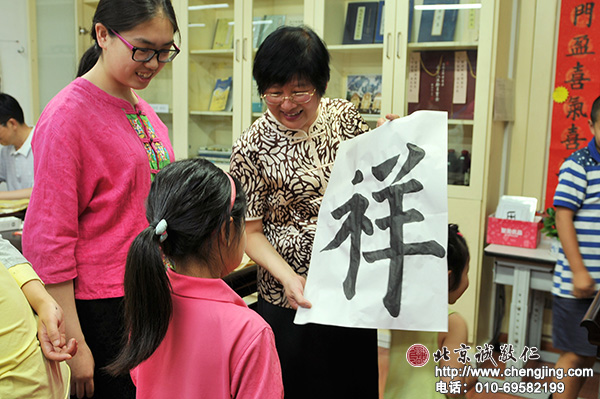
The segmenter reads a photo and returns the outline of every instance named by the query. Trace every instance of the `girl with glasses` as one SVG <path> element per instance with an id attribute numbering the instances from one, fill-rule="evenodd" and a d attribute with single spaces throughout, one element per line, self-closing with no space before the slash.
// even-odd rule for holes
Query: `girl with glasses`
<path id="1" fill-rule="evenodd" d="M 286 399 L 303 398 L 346 398 L 378 399 L 378 385 L 377 333 L 375 329 L 356 329 L 312 324 L 294 325 L 295 308 L 312 306 L 303 295 L 320 203 L 326 188 L 339 143 L 368 131 L 369 127 L 354 106 L 346 100 L 323 98 L 330 76 L 329 54 L 322 40 L 310 28 L 285 26 L 267 37 L 256 53 L 253 74 L 268 109 L 241 137 L 233 146 L 230 173 L 241 181 L 248 197 L 247 226 L 247 254 L 259 265 L 258 288 L 259 293 L 258 310 L 273 329 L 280 358 Z"/>
<path id="2" fill-rule="evenodd" d="M 111 377 L 102 369 L 114 359 L 120 348 L 119 338 L 124 328 L 122 312 L 124 271 L 127 251 L 135 236 L 147 226 L 144 202 L 155 174 L 174 158 L 166 127 L 149 105 L 135 93 L 145 87 L 178 52 L 174 38 L 179 30 L 171 0 L 100 0 L 93 18 L 92 35 L 95 44 L 84 54 L 80 63 L 79 76 L 50 101 L 40 117 L 32 144 L 34 157 L 34 186 L 27 214 L 23 236 L 23 251 L 47 286 L 48 290 L 65 310 L 67 333 L 79 342 L 79 352 L 68 363 L 72 370 L 72 393 L 78 397 L 111 398 L 135 398 L 135 388 L 129 376 Z"/>

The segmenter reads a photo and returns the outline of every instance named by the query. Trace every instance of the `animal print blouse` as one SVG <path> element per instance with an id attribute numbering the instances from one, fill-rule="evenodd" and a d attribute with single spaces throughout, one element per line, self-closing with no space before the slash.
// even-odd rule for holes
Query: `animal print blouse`
<path id="1" fill-rule="evenodd" d="M 369 127 L 354 106 L 346 100 L 321 98 L 317 119 L 310 128 L 308 133 L 302 130 L 292 130 L 279 123 L 268 110 L 246 130 L 233 146 L 230 173 L 239 179 L 246 192 L 248 200 L 247 220 L 262 219 L 265 236 L 278 252 L 299 275 L 306 277 L 315 233 L 319 207 L 326 188 L 335 156 L 340 142 L 368 131 Z M 258 279 L 258 293 L 269 303 L 284 307 L 290 306 L 283 292 L 283 286 L 267 271 L 259 266 Z"/>

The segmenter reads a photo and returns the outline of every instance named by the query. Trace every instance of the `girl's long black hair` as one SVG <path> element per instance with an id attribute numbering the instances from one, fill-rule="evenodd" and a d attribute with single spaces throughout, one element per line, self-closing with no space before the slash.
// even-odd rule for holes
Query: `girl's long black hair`
<path id="1" fill-rule="evenodd" d="M 167 276 L 163 255 L 177 266 L 178 262 L 194 259 L 217 268 L 221 263 L 218 258 L 221 252 L 220 243 L 221 231 L 225 231 L 225 239 L 239 240 L 243 234 L 246 199 L 241 185 L 233 178 L 236 189 L 235 203 L 231 206 L 232 187 L 228 176 L 223 171 L 207 160 L 198 158 L 179 161 L 168 165 L 159 172 L 152 184 L 147 201 L 146 215 L 149 225 L 134 240 L 128 252 L 124 281 L 125 293 L 125 330 L 123 338 L 123 348 L 116 358 L 106 369 L 112 375 L 124 374 L 148 358 L 157 348 L 166 334 L 172 313 L 171 287 Z M 163 242 L 154 230 L 163 218 L 167 223 L 166 235 Z M 230 218 L 232 218 L 234 229 L 230 231 Z M 212 270 L 213 274 L 220 275 L 221 270 Z"/>
<path id="2" fill-rule="evenodd" d="M 117 32 L 121 32 L 131 30 L 140 24 L 150 20 L 160 13 L 164 14 L 170 21 L 173 25 L 174 33 L 178 32 L 178 26 L 175 13 L 172 5 L 171 0 L 100 0 L 94 15 L 91 30 L 91 35 L 94 43 L 83 55 L 78 66 L 77 77 L 81 76 L 88 72 L 97 62 L 103 50 L 98 46 L 95 29 L 95 24 L 100 23 Z M 114 34 L 109 31 L 110 36 Z"/>
<path id="3" fill-rule="evenodd" d="M 448 247 L 447 254 L 448 270 L 451 271 L 448 288 L 449 292 L 456 289 L 460 286 L 463 271 L 469 259 L 469 250 L 465 239 L 461 233 L 460 233 L 458 225 L 454 224 L 448 224 Z"/>

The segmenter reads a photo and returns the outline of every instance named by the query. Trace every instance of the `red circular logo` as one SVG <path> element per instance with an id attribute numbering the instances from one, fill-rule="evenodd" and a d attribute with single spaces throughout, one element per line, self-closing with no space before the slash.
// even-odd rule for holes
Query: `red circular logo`
<path id="1" fill-rule="evenodd" d="M 420 344 L 414 344 L 407 350 L 406 357 L 409 364 L 414 367 L 421 367 L 425 365 L 428 361 L 430 356 L 428 349 L 424 345 Z"/>

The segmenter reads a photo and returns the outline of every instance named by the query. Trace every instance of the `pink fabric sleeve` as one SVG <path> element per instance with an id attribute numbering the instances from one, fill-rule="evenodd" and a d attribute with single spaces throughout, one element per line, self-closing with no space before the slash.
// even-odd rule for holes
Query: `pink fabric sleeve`
<path id="1" fill-rule="evenodd" d="M 33 139 L 34 159 L 34 173 L 35 187 L 27 211 L 22 241 L 23 253 L 46 284 L 53 284 L 71 280 L 77 277 L 75 254 L 75 247 L 78 237 L 78 211 L 79 207 L 78 182 L 81 169 L 79 154 L 68 134 L 54 134 L 57 130 L 68 129 L 68 125 L 60 115 L 55 115 L 54 118 L 48 118 L 36 127 L 37 131 Z"/>
<path id="2" fill-rule="evenodd" d="M 231 389 L 232 397 L 238 399 L 253 399 L 257 398 L 266 399 L 279 399 L 283 398 L 283 387 L 280 362 L 276 350 L 273 332 L 270 328 L 264 328 L 248 346 L 234 369 L 231 384 Z"/>

